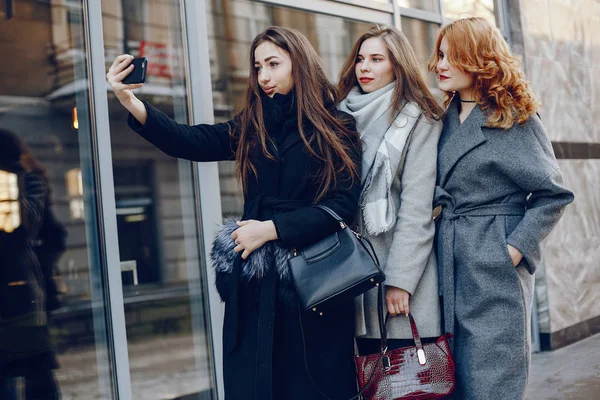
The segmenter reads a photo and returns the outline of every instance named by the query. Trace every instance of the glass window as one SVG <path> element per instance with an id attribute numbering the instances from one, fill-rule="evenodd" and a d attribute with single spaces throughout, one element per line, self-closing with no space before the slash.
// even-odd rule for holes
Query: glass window
<path id="1" fill-rule="evenodd" d="M 397 0 L 397 4 L 399 7 L 410 8 L 414 8 L 426 11 L 434 12 L 438 12 L 438 0 Z"/>
<path id="2" fill-rule="evenodd" d="M 332 81 L 337 81 L 338 75 L 343 63 L 355 40 L 369 28 L 371 24 L 342 18 L 280 7 L 269 6 L 263 3 L 243 0 L 218 0 L 207 3 L 211 71 L 215 121 L 220 122 L 230 119 L 238 109 L 243 98 L 249 72 L 248 67 L 248 54 L 251 42 L 255 36 L 270 25 L 278 25 L 294 28 L 305 34 L 322 58 L 326 73 Z M 243 197 L 236 179 L 233 162 L 219 162 L 219 168 L 222 208 L 224 216 L 241 216 L 243 207 Z"/>
<path id="3" fill-rule="evenodd" d="M 206 323 L 204 283 L 201 278 L 204 265 L 199 254 L 199 235 L 196 228 L 195 193 L 192 163 L 167 156 L 127 127 L 127 113 L 109 89 L 110 127 L 120 262 L 124 294 L 126 325 L 132 393 L 133 399 L 158 400 L 176 398 L 212 398 L 213 388 L 212 367 L 208 356 L 212 352 Z M 107 69 L 118 54 L 127 53 L 148 58 L 145 86 L 135 93 L 181 123 L 189 123 L 184 52 L 184 28 L 181 20 L 183 0 L 106 0 L 102 2 L 104 38 Z"/>
<path id="4" fill-rule="evenodd" d="M 494 0 L 442 0 L 443 12 L 443 17 L 449 19 L 456 19 L 470 17 L 482 17 L 486 19 L 495 26 L 496 24 L 494 9 Z"/>
<path id="5" fill-rule="evenodd" d="M 436 79 L 435 75 L 427 71 L 427 65 L 432 54 L 439 29 L 438 25 L 417 19 L 405 17 L 401 17 L 401 27 L 403 32 L 407 37 L 412 46 L 415 51 L 420 68 L 423 74 L 426 78 L 426 82 L 430 88 L 437 88 Z"/>
<path id="6" fill-rule="evenodd" d="M 7 56 L 0 58 L 0 202 L 0 369 L 0 399 L 55 398 L 52 394 L 60 391 L 63 399 L 110 399 L 113 392 L 112 372 L 109 358 L 103 276 L 99 243 L 93 156 L 88 85 L 88 58 L 84 40 L 83 1 L 52 2 L 46 0 L 14 1 L 13 17 L 0 23 L 0 53 Z M 42 394 L 38 395 L 31 391 L 37 386 Z"/>

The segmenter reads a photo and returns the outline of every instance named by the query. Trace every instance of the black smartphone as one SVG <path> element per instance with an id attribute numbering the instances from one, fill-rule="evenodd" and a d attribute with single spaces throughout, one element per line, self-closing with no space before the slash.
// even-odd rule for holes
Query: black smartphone
<path id="1" fill-rule="evenodd" d="M 131 64 L 133 64 L 134 68 L 132 72 L 127 76 L 123 79 L 122 83 L 127 84 L 136 84 L 145 82 L 147 62 L 147 57 L 140 57 L 133 60 Z"/>

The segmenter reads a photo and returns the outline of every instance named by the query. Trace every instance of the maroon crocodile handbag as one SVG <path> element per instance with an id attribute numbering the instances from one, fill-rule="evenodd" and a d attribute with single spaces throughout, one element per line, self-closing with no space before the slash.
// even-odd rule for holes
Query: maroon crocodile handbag
<path id="1" fill-rule="evenodd" d="M 413 316 L 409 313 L 408 317 L 410 322 L 415 346 L 406 347 L 387 351 L 387 331 L 386 327 L 388 318 L 384 321 L 382 300 L 383 292 L 380 284 L 378 307 L 378 315 L 381 334 L 381 352 L 365 356 L 356 356 L 355 360 L 360 388 L 365 390 L 362 393 L 364 399 L 371 400 L 439 399 L 451 394 L 455 385 L 455 368 L 448 340 L 452 336 L 449 332 L 442 336 L 434 343 L 422 344 Z"/>

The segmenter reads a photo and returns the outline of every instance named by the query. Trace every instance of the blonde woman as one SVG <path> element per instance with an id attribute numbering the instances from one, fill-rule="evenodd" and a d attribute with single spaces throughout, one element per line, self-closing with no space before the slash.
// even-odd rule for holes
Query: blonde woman
<path id="1" fill-rule="evenodd" d="M 354 116 L 363 145 L 362 170 L 363 185 L 358 222 L 360 231 L 372 241 L 386 276 L 386 309 L 393 316 L 412 313 L 425 342 L 436 339 L 441 334 L 436 261 L 433 249 L 434 225 L 432 218 L 432 203 L 435 185 L 437 148 L 443 111 L 430 92 L 419 70 L 415 54 L 404 34 L 392 26 L 376 25 L 356 41 L 340 73 L 339 94 L 343 99 L 338 108 Z M 377 314 L 377 290 L 373 289 L 357 299 L 357 341 L 360 355 L 375 353 L 380 350 L 380 337 Z M 409 321 L 405 317 L 392 318 L 388 324 L 389 349 L 413 345 Z"/>

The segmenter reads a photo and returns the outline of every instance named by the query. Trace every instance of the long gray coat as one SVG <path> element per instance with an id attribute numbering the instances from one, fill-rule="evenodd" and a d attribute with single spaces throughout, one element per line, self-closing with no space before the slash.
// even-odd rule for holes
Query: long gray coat
<path id="1" fill-rule="evenodd" d="M 530 321 L 534 279 L 533 274 L 540 262 L 543 241 L 561 217 L 565 206 L 573 201 L 573 193 L 562 185 L 562 178 L 551 145 L 538 116 L 534 115 L 526 122 L 507 130 L 486 128 L 486 114 L 477 106 L 461 125 L 459 121 L 458 99 L 454 99 L 448 110 L 439 144 L 438 177 L 434 204 L 443 206 L 437 232 L 438 259 L 443 296 L 445 329 L 455 334 L 453 346 L 457 378 L 456 399 L 518 399 L 524 397 L 527 383 L 530 355 Z M 507 243 L 519 250 L 525 257 L 515 268 L 508 253 Z"/>
<path id="2" fill-rule="evenodd" d="M 394 176 L 392 187 L 393 200 L 398 207 L 396 224 L 392 229 L 376 236 L 367 235 L 365 229 L 360 229 L 372 242 L 381 265 L 386 275 L 385 285 L 398 287 L 405 290 L 411 294 L 409 306 L 414 317 L 421 337 L 436 337 L 440 335 L 440 309 L 437 291 L 438 285 L 437 266 L 433 244 L 435 232 L 435 227 L 432 217 L 432 204 L 436 178 L 437 148 L 442 126 L 441 121 L 430 121 L 422 115 L 415 127 L 407 149 L 404 164 L 400 165 Z M 377 288 L 356 299 L 357 336 L 363 338 L 380 338 L 377 315 Z M 409 322 L 406 317 L 395 317 L 388 324 L 388 337 L 394 339 L 408 339 L 412 338 Z M 401 112 L 389 129 L 398 129 L 403 126 Z M 360 214 L 359 222 L 363 220 Z"/>

